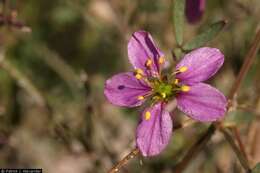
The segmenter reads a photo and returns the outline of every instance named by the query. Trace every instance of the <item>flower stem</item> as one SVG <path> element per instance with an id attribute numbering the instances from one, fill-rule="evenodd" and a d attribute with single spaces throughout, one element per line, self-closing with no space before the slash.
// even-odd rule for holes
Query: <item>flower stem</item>
<path id="1" fill-rule="evenodd" d="M 140 149 L 136 148 L 134 149 L 128 154 L 120 161 L 111 169 L 107 172 L 110 173 L 115 173 L 119 171 L 121 167 L 125 166 L 124 165 L 128 163 L 128 161 L 129 161 L 138 155 L 140 151 L 138 150 Z"/>

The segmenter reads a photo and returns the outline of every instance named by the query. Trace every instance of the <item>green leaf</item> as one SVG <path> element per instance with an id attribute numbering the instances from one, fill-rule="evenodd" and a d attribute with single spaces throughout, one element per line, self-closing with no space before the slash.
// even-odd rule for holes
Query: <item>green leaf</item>
<path id="1" fill-rule="evenodd" d="M 260 163 L 257 163 L 253 170 L 252 169 L 252 173 L 260 173 Z"/>
<path id="2" fill-rule="evenodd" d="M 220 21 L 211 25 L 203 32 L 197 36 L 189 42 L 187 43 L 183 46 L 183 49 L 187 51 L 192 50 L 196 48 L 200 47 L 204 45 L 208 42 L 212 40 L 223 28 L 226 24 L 228 22 L 224 21 Z"/>
<path id="3" fill-rule="evenodd" d="M 184 12 L 185 4 L 185 0 L 174 0 L 173 15 L 174 24 L 175 34 L 176 41 L 179 46 L 182 45 L 183 41 L 183 34 L 184 18 Z"/>
<path id="4" fill-rule="evenodd" d="M 175 48 L 173 51 L 174 54 L 177 60 L 181 60 L 180 59 L 182 55 L 182 50 L 179 48 Z"/>

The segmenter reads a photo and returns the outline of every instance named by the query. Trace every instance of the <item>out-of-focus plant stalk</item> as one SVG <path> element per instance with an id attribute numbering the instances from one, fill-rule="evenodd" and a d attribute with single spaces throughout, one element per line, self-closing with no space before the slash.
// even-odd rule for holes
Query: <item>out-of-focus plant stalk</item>
<path id="1" fill-rule="evenodd" d="M 248 53 L 245 58 L 245 60 L 243 64 L 235 82 L 231 89 L 229 96 L 229 99 L 232 100 L 238 91 L 241 85 L 241 84 L 249 70 L 253 62 L 260 45 L 260 30 L 258 30 L 258 31 L 253 42 L 251 47 Z"/>
<path id="2" fill-rule="evenodd" d="M 0 67 L 4 70 L 14 79 L 16 80 L 19 85 L 23 88 L 34 98 L 38 105 L 43 106 L 47 106 L 47 102 L 46 102 L 44 97 L 43 96 L 43 95 L 26 76 L 22 73 L 7 60 L 1 52 L 0 54 Z"/>
<path id="3" fill-rule="evenodd" d="M 73 90 L 77 89 L 79 90 L 83 89 L 84 85 L 84 84 L 80 79 L 79 75 L 77 75 L 70 65 L 69 65 L 55 52 L 49 49 L 44 45 L 38 45 L 39 54 L 43 56 L 40 56 L 46 64 L 58 74 L 68 85 Z"/>

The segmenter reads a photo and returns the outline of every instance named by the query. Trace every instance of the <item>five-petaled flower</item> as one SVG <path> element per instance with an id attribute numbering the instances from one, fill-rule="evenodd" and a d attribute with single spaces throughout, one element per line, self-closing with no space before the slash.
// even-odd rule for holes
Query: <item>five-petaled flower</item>
<path id="1" fill-rule="evenodd" d="M 143 156 L 153 156 L 159 154 L 166 146 L 169 142 L 172 131 L 172 120 L 170 114 L 165 108 L 168 101 L 172 99 L 176 99 L 178 108 L 193 119 L 204 122 L 215 121 L 223 117 L 226 111 L 227 100 L 221 92 L 207 84 L 201 82 L 208 79 L 216 73 L 222 65 L 224 61 L 224 55 L 218 49 L 214 48 L 205 47 L 197 49 L 185 55 L 183 59 L 178 63 L 174 72 L 168 77 L 162 73 L 162 68 L 165 63 L 165 59 L 164 55 L 154 43 L 150 34 L 144 31 L 138 31 L 133 34 L 128 44 L 128 53 L 129 59 L 135 71 L 122 73 L 116 75 L 106 81 L 104 94 L 110 102 L 116 105 L 130 107 L 135 107 L 140 105 L 147 101 L 148 107 L 143 111 L 140 122 L 137 128 L 136 137 L 137 146 L 140 150 Z"/>

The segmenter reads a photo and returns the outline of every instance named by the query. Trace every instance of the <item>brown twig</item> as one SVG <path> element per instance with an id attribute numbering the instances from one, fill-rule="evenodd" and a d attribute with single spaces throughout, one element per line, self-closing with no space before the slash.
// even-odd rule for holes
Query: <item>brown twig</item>
<path id="1" fill-rule="evenodd" d="M 120 161 L 110 170 L 109 169 L 108 173 L 115 173 L 119 171 L 121 167 L 122 168 L 127 162 L 128 164 L 128 161 L 132 159 L 138 155 L 139 154 L 139 150 L 140 149 L 136 148 L 134 149 L 128 154 Z"/>
<path id="2" fill-rule="evenodd" d="M 235 95 L 238 91 L 241 85 L 241 84 L 249 70 L 253 62 L 260 45 L 260 30 L 259 30 L 256 35 L 251 47 L 248 53 L 245 58 L 245 60 L 243 64 L 236 80 L 232 87 L 229 95 L 229 99 L 232 101 Z"/>
<path id="3" fill-rule="evenodd" d="M 238 143 L 240 150 L 244 156 L 247 161 L 248 159 L 244 145 L 240 136 L 239 133 L 238 129 L 235 127 L 237 126 L 229 128 L 231 129 L 234 135 L 234 136 L 236 139 Z"/>

